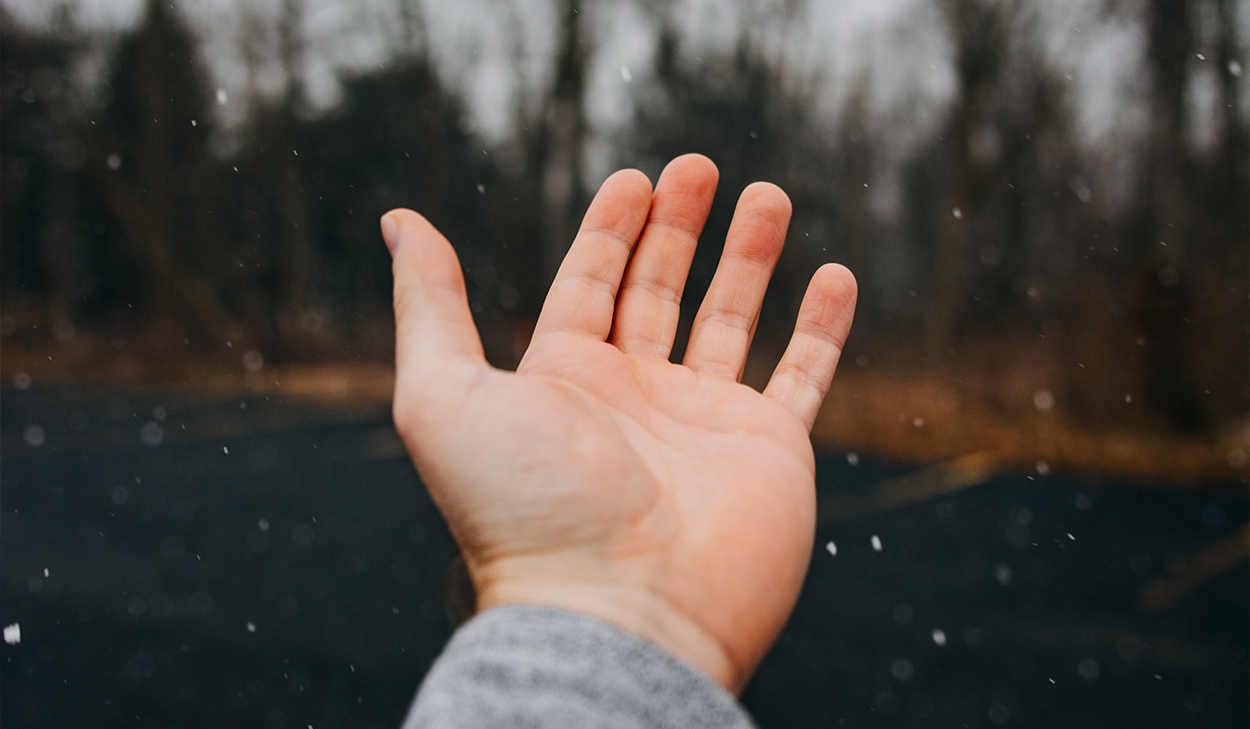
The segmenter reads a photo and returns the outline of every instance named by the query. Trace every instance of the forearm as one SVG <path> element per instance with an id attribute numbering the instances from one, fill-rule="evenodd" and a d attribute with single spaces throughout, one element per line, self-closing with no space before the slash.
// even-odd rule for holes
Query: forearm
<path id="1" fill-rule="evenodd" d="M 666 581 L 653 575 L 654 569 L 644 564 L 613 563 L 609 568 L 593 562 L 583 564 L 575 558 L 556 559 L 545 556 L 522 555 L 499 561 L 477 572 L 474 580 L 478 583 L 477 608 L 481 611 L 508 605 L 535 605 L 561 609 L 595 618 L 640 637 L 701 672 L 732 693 L 740 693 L 752 671 L 735 663 L 720 643 L 691 616 L 687 615 L 669 600 L 647 588 Z"/>
<path id="2" fill-rule="evenodd" d="M 431 669 L 405 722 L 404 729 L 436 729 L 508 727 L 575 727 L 592 726 L 620 728 L 749 728 L 753 724 L 734 698 L 708 676 L 634 634 L 586 615 L 545 607 L 514 605 L 486 610 L 460 629 Z"/>

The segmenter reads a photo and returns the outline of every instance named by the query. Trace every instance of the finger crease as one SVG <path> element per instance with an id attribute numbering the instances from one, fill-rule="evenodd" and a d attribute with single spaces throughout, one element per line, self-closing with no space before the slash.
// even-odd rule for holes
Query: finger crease
<path id="1" fill-rule="evenodd" d="M 677 217 L 660 216 L 649 219 L 647 226 L 647 232 L 660 230 L 682 239 L 687 242 L 697 237 L 694 228 L 693 222 Z"/>
<path id="2" fill-rule="evenodd" d="M 656 298 L 667 303 L 680 305 L 682 291 L 676 287 L 655 279 L 645 278 L 627 280 L 623 286 L 623 291 L 635 288 L 651 293 Z"/>
<path id="3" fill-rule="evenodd" d="M 777 374 L 793 378 L 800 386 L 805 387 L 819 394 L 823 395 L 827 387 L 824 383 L 824 378 L 817 376 L 809 370 L 793 362 L 780 362 L 777 368 Z"/>
<path id="4" fill-rule="evenodd" d="M 667 358 L 671 349 L 663 343 L 646 337 L 613 335 L 612 339 L 619 349 L 628 349 L 631 355 L 652 357 Z"/>
<path id="5" fill-rule="evenodd" d="M 723 260 L 734 261 L 751 267 L 770 272 L 774 268 L 777 255 L 773 251 L 764 249 L 758 246 L 753 246 L 744 251 L 742 247 L 727 248 L 723 254 Z"/>
<path id="6" fill-rule="evenodd" d="M 824 327 L 817 324 L 798 324 L 795 330 L 795 336 L 805 336 L 815 339 L 824 344 L 831 346 L 836 349 L 841 353 L 842 345 L 838 340 L 830 331 L 831 327 Z"/>
<path id="7" fill-rule="evenodd" d="M 592 273 L 580 272 L 582 273 L 571 273 L 566 280 L 572 282 L 579 282 L 595 290 L 606 294 L 614 299 L 617 293 L 617 285 L 613 282 Z"/>
<path id="8" fill-rule="evenodd" d="M 631 250 L 637 237 L 628 237 L 617 229 L 610 227 L 596 227 L 581 230 L 578 234 L 577 238 L 592 237 L 603 237 L 620 244 L 624 247 L 626 251 Z"/>
<path id="9" fill-rule="evenodd" d="M 755 318 L 733 311 L 725 309 L 712 309 L 702 315 L 696 325 L 708 322 L 718 323 L 730 328 L 747 332 L 752 328 Z"/>

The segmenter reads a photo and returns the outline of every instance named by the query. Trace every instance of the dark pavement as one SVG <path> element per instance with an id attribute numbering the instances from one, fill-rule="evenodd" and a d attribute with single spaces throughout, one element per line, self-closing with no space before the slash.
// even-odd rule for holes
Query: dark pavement
<path id="1" fill-rule="evenodd" d="M 450 634 L 442 587 L 454 550 L 383 412 L 364 417 L 257 396 L 227 401 L 157 392 L 129 393 L 37 388 L 0 392 L 0 623 L 20 625 L 21 643 L 0 645 L 0 717 L 5 727 L 397 727 L 425 670 Z M 795 616 L 743 697 L 762 727 L 1244 727 L 1250 724 L 1250 576 L 1245 561 L 1158 613 L 1146 613 L 1138 605 L 1142 585 L 1185 569 L 1187 559 L 1246 524 L 1250 511 L 1245 485 L 1182 491 L 1070 478 L 1017 475 L 907 507 L 821 527 L 809 576 Z M 817 463 L 820 495 L 864 489 L 907 470 L 829 453 Z"/>

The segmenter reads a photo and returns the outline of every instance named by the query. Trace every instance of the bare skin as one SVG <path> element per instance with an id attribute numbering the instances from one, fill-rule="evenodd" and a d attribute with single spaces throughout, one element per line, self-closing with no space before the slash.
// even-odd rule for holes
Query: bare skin
<path id="1" fill-rule="evenodd" d="M 488 365 L 466 299 L 462 272 L 450 243 L 421 216 L 409 210 L 393 210 L 382 219 L 383 235 L 393 256 L 397 334 L 396 424 L 424 482 L 464 555 L 481 611 L 505 604 L 534 604 L 568 609 L 605 620 L 655 643 L 736 693 L 741 691 L 793 609 L 813 548 L 815 513 L 814 462 L 809 433 L 835 369 L 853 317 L 857 284 L 847 268 L 828 263 L 812 277 L 790 344 L 763 394 L 739 383 L 765 290 L 782 247 L 791 211 L 788 197 L 774 185 L 756 182 L 742 193 L 712 286 L 699 309 L 683 363 L 669 362 L 685 279 L 717 185 L 717 168 L 703 156 L 685 155 L 668 164 L 653 193 L 646 175 L 630 169 L 613 174 L 601 187 L 551 287 L 530 345 L 515 374 Z"/>

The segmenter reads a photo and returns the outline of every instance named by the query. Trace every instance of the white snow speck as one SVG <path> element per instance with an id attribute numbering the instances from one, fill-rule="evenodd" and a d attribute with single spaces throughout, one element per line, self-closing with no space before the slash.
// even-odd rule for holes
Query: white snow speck
<path id="1" fill-rule="evenodd" d="M 193 119 L 191 121 L 191 125 L 194 127 L 198 126 L 197 125 L 197 120 Z"/>
<path id="2" fill-rule="evenodd" d="M 20 624 L 14 623 L 3 628 L 3 634 L 4 642 L 9 645 L 19 644 L 21 640 L 21 633 Z"/>
<path id="3" fill-rule="evenodd" d="M 163 439 L 163 429 L 156 421 L 150 421 L 142 426 L 139 433 L 140 439 L 145 445 L 152 446 L 156 446 L 162 443 Z"/>
<path id="4" fill-rule="evenodd" d="M 226 90 L 223 88 L 218 88 L 216 91 L 216 100 L 219 105 L 223 105 L 227 104 L 228 100 L 228 96 Z"/>
<path id="5" fill-rule="evenodd" d="M 46 568 L 43 571 L 43 575 L 45 578 L 49 577 L 49 570 L 50 569 Z"/>
<path id="6" fill-rule="evenodd" d="M 1045 475 L 1049 474 L 1050 470 L 1049 465 L 1044 461 L 1039 461 L 1036 465 L 1036 470 L 1039 475 Z"/>
<path id="7" fill-rule="evenodd" d="M 1053 409 L 1055 403 L 1055 399 L 1052 393 L 1047 389 L 1042 388 L 1035 392 L 1033 398 L 1033 402 L 1037 410 L 1045 412 Z"/>
<path id="8" fill-rule="evenodd" d="M 923 427 L 925 423 L 924 417 L 916 417 L 913 421 L 913 426 L 917 428 Z"/>
<path id="9" fill-rule="evenodd" d="M 878 552 L 882 551 L 882 544 L 881 540 L 878 535 L 871 535 L 871 545 L 874 551 Z"/>
<path id="10" fill-rule="evenodd" d="M 1075 541 L 1075 537 L 1071 533 L 1067 533 L 1067 537 L 1072 541 Z"/>
<path id="11" fill-rule="evenodd" d="M 246 624 L 246 628 L 249 633 L 256 633 L 256 627 L 253 622 L 249 622 Z"/>
<path id="12" fill-rule="evenodd" d="M 830 554 L 832 556 L 836 556 L 837 552 L 837 548 L 835 543 L 833 541 L 829 541 L 826 545 L 826 549 Z"/>
<path id="13" fill-rule="evenodd" d="M 1097 660 L 1092 657 L 1087 657 L 1080 662 L 1077 667 L 1077 672 L 1082 678 L 1091 683 L 1095 681 L 1100 677 L 1101 669 Z"/>
<path id="14" fill-rule="evenodd" d="M 228 447 L 223 446 L 223 453 L 228 455 L 229 454 Z"/>
<path id="15" fill-rule="evenodd" d="M 46 434 L 43 428 L 38 425 L 30 425 L 25 430 L 23 436 L 25 443 L 31 447 L 39 447 L 45 442 Z"/>
<path id="16" fill-rule="evenodd" d="M 859 462 L 859 455 L 855 452 L 848 452 L 846 456 L 847 461 L 849 465 L 853 466 L 857 466 Z"/>
<path id="17" fill-rule="evenodd" d="M 262 354 L 254 349 L 249 349 L 244 354 L 241 359 L 244 369 L 250 373 L 258 373 L 264 366 L 264 359 Z"/>
<path id="18" fill-rule="evenodd" d="M 962 219 L 962 212 L 960 208 L 955 208 L 951 211 L 955 219 Z"/>
<path id="19" fill-rule="evenodd" d="M 946 645 L 947 639 L 945 632 L 939 628 L 935 628 L 932 632 L 932 639 L 935 645 L 940 647 Z"/>
<path id="20" fill-rule="evenodd" d="M 628 66 L 622 65 L 619 70 L 623 81 L 627 83 L 631 82 L 633 78 L 630 70 Z"/>

